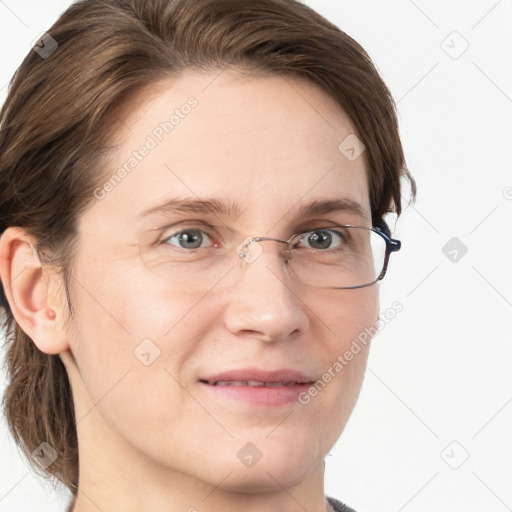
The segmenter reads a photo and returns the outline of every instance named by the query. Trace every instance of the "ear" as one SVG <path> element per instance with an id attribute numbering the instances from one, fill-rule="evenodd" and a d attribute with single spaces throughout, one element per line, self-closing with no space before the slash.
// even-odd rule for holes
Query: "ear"
<path id="1" fill-rule="evenodd" d="M 55 272 L 51 272 L 43 267 L 34 248 L 35 240 L 29 236 L 24 229 L 16 227 L 10 227 L 5 230 L 0 239 L 0 278 L 2 282 L 7 300 L 15 320 L 22 330 L 31 338 L 38 349 L 47 354 L 56 354 L 68 349 L 69 345 L 65 328 L 64 315 L 66 305 L 54 290 L 61 289 L 56 281 L 61 277 Z"/>

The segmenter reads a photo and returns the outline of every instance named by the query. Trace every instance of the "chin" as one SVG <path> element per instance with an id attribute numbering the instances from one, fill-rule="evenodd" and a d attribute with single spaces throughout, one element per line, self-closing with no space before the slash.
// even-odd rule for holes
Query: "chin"
<path id="1" fill-rule="evenodd" d="M 304 471 L 290 465 L 284 468 L 280 464 L 278 468 L 272 465 L 265 465 L 260 461 L 261 466 L 258 469 L 255 467 L 248 469 L 237 469 L 227 478 L 222 487 L 226 491 L 248 494 L 255 493 L 269 493 L 292 488 L 300 484 L 307 476 L 313 468 L 309 468 L 309 471 Z"/>
<path id="2" fill-rule="evenodd" d="M 315 442 L 305 443 L 291 442 L 292 438 L 286 442 L 280 441 L 276 443 L 271 443 L 267 440 L 262 439 L 261 441 L 255 440 L 254 445 L 237 443 L 237 457 L 234 464 L 232 457 L 226 458 L 225 453 L 216 460 L 222 460 L 222 470 L 218 465 L 211 472 L 216 486 L 218 482 L 218 477 L 221 473 L 225 475 L 230 474 L 222 484 L 222 488 L 227 491 L 243 493 L 259 493 L 280 491 L 294 487 L 304 480 L 318 464 L 323 463 L 323 456 L 314 449 Z M 244 459 L 244 454 L 252 454 L 255 458 L 251 461 L 249 456 L 245 466 Z M 260 448 L 260 454 L 256 450 L 256 446 Z M 246 447 L 240 449 L 240 445 Z"/>

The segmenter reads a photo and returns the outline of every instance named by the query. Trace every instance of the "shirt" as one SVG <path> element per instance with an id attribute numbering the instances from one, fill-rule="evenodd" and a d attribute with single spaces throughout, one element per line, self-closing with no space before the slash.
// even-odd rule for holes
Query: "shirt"
<path id="1" fill-rule="evenodd" d="M 356 512 L 356 511 L 334 498 L 328 497 L 327 498 L 327 499 L 329 503 L 333 508 L 336 512 Z"/>

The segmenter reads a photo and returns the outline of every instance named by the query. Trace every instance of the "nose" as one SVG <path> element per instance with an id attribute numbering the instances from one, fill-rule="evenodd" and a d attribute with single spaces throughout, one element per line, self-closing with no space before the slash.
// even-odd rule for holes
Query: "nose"
<path id="1" fill-rule="evenodd" d="M 240 257 L 233 272 L 237 274 L 237 279 L 229 294 L 229 303 L 224 315 L 225 327 L 235 335 L 250 335 L 267 342 L 286 340 L 292 336 L 296 337 L 307 330 L 308 318 L 305 305 L 299 295 L 304 288 L 294 278 L 293 274 L 284 262 L 287 258 L 287 247 L 282 243 L 274 239 L 265 239 L 252 242 L 246 247 L 245 258 Z"/>

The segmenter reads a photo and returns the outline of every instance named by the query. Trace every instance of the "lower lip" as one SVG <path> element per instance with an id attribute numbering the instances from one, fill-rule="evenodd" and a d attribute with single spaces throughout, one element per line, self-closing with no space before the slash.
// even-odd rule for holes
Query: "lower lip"
<path id="1" fill-rule="evenodd" d="M 219 397 L 228 398 L 268 407 L 276 407 L 288 404 L 297 401 L 300 394 L 307 391 L 313 383 L 307 384 L 299 384 L 288 386 L 277 387 L 235 386 L 217 386 L 199 382 L 202 386 Z"/>

